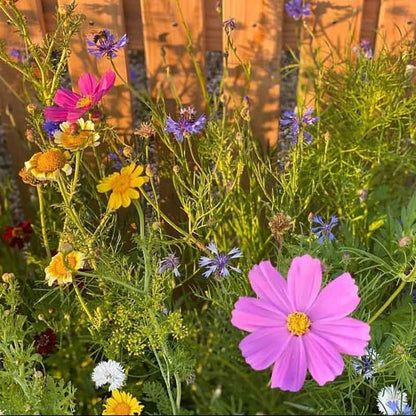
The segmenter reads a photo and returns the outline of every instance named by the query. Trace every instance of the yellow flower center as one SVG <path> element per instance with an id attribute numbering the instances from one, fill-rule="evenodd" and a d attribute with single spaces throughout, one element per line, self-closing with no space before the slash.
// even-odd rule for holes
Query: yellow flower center
<path id="1" fill-rule="evenodd" d="M 81 131 L 79 134 L 73 135 L 64 131 L 60 137 L 60 142 L 62 146 L 66 148 L 71 150 L 75 150 L 80 149 L 89 145 L 91 141 L 91 133 L 87 131 Z"/>
<path id="2" fill-rule="evenodd" d="M 90 95 L 86 95 L 88 96 L 81 97 L 78 101 L 76 105 L 77 108 L 86 107 L 91 105 L 92 104 L 92 100 Z"/>
<path id="3" fill-rule="evenodd" d="M 56 149 L 51 149 L 41 154 L 37 160 L 36 168 L 39 172 L 46 173 L 51 173 L 55 171 L 64 167 L 67 162 L 67 160 L 65 156 L 60 150 Z"/>
<path id="4" fill-rule="evenodd" d="M 24 234 L 23 228 L 21 227 L 15 227 L 12 231 L 12 236 L 16 238 L 23 238 Z"/>
<path id="5" fill-rule="evenodd" d="M 295 312 L 288 315 L 286 326 L 292 334 L 299 336 L 299 335 L 303 335 L 308 332 L 311 325 L 311 321 L 310 320 L 306 314 L 302 312 Z"/>
<path id="6" fill-rule="evenodd" d="M 130 411 L 132 410 L 130 405 L 124 402 L 119 402 L 113 407 L 114 415 L 131 415 L 132 412 Z"/>
<path id="7" fill-rule="evenodd" d="M 127 191 L 131 186 L 130 187 L 131 182 L 131 178 L 130 174 L 126 173 L 125 174 L 121 174 L 114 177 L 112 181 L 111 186 L 114 192 L 119 193 L 123 193 Z"/>
<path id="8" fill-rule="evenodd" d="M 51 269 L 51 274 L 58 279 L 63 279 L 68 276 L 67 275 L 67 274 L 72 272 L 66 267 L 64 260 L 64 256 L 63 255 L 59 255 L 52 260 Z M 66 264 L 68 264 L 71 268 L 75 268 L 77 262 L 76 257 L 70 254 L 66 258 Z"/>

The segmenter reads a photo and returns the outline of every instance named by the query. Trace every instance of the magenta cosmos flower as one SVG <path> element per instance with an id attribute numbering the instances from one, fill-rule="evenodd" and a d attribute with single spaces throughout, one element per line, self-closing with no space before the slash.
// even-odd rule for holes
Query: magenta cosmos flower
<path id="1" fill-rule="evenodd" d="M 349 273 L 345 273 L 332 281 L 321 291 L 322 273 L 320 261 L 307 255 L 293 259 L 288 274 L 287 282 L 269 261 L 264 261 L 253 267 L 249 274 L 250 283 L 258 298 L 240 297 L 232 313 L 232 324 L 236 327 L 251 333 L 241 341 L 239 346 L 246 361 L 255 371 L 263 370 L 274 364 L 271 382 L 271 387 L 295 392 L 301 389 L 305 381 L 307 369 L 320 386 L 334 379 L 343 372 L 344 364 L 341 353 L 356 356 L 365 355 L 365 348 L 370 338 L 368 324 L 347 316 L 359 305 L 358 289 Z"/>
<path id="2" fill-rule="evenodd" d="M 58 89 L 53 100 L 58 107 L 47 107 L 44 111 L 45 119 L 53 121 L 67 121 L 71 123 L 75 122 L 85 113 L 95 106 L 110 89 L 114 86 L 115 80 L 115 73 L 109 69 L 101 78 L 98 83 L 92 74 L 88 73 L 82 75 L 79 80 L 78 85 L 80 93 L 76 93 L 70 90 L 63 88 Z"/>

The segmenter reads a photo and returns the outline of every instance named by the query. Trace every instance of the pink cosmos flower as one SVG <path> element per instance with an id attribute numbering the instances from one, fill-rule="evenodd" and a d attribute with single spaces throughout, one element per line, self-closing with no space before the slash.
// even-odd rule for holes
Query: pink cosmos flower
<path id="1" fill-rule="evenodd" d="M 365 355 L 365 348 L 370 338 L 370 325 L 347 316 L 359 305 L 358 289 L 349 273 L 344 273 L 332 281 L 321 291 L 322 273 L 320 261 L 307 255 L 293 259 L 286 281 L 272 265 L 270 261 L 264 261 L 253 267 L 249 274 L 250 283 L 258 298 L 240 297 L 232 313 L 232 324 L 236 327 L 251 333 L 240 342 L 239 347 L 247 363 L 255 370 L 263 370 L 274 364 L 271 382 L 271 387 L 291 391 L 299 391 L 305 382 L 307 369 L 320 386 L 333 380 L 343 372 L 344 364 L 341 353 L 356 356 Z"/>
<path id="2" fill-rule="evenodd" d="M 63 88 L 58 89 L 53 100 L 59 107 L 47 107 L 44 111 L 45 119 L 53 121 L 67 121 L 74 124 L 84 113 L 88 111 L 99 102 L 102 98 L 114 85 L 116 76 L 114 72 L 109 69 L 101 78 L 98 83 L 93 75 L 89 73 L 83 74 L 79 80 L 78 85 L 80 93 L 76 93 L 70 90 Z"/>

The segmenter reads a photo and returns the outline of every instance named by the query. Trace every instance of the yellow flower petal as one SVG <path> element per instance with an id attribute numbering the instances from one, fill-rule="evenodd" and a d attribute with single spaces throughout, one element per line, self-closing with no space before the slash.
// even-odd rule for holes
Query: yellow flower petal
<path id="1" fill-rule="evenodd" d="M 115 193 L 113 192 L 109 198 L 108 207 L 111 210 L 116 210 L 121 207 L 122 202 L 121 197 L 119 193 Z"/>
<path id="2" fill-rule="evenodd" d="M 110 191 L 112 189 L 111 184 L 110 182 L 106 181 L 101 181 L 96 187 L 98 192 L 103 193 Z"/>
<path id="3" fill-rule="evenodd" d="M 120 195 L 121 197 L 122 202 L 122 206 L 126 208 L 127 207 L 130 205 L 131 201 L 130 196 L 129 198 L 128 193 L 124 193 Z"/>
<path id="4" fill-rule="evenodd" d="M 133 189 L 129 189 L 128 192 L 128 196 L 132 199 L 138 199 L 140 198 L 140 194 L 137 190 Z"/>

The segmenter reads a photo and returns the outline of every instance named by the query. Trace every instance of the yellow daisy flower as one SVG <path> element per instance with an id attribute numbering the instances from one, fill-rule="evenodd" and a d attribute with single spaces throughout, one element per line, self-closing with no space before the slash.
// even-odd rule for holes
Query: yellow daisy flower
<path id="1" fill-rule="evenodd" d="M 117 391 L 119 390 L 114 390 L 111 397 L 107 401 L 104 408 L 103 415 L 131 415 L 135 414 L 140 415 L 144 406 L 135 398 L 129 393 L 123 392 Z"/>
<path id="2" fill-rule="evenodd" d="M 52 259 L 49 265 L 45 268 L 46 280 L 49 286 L 51 286 L 56 282 L 61 285 L 72 282 L 73 271 L 70 268 L 75 269 L 78 270 L 82 268 L 84 264 L 85 258 L 84 254 L 76 251 L 71 251 L 65 255 L 61 252 L 55 255 Z M 67 265 L 71 267 L 68 269 Z"/>
<path id="3" fill-rule="evenodd" d="M 67 174 L 65 175 L 71 175 L 72 169 L 68 162 L 70 158 L 69 152 L 59 150 L 61 149 L 53 148 L 52 149 L 42 152 L 35 153 L 30 160 L 25 162 L 26 169 L 36 178 L 40 180 L 57 180 L 61 170 Z"/>
<path id="4" fill-rule="evenodd" d="M 139 176 L 143 171 L 143 166 L 137 166 L 133 163 L 128 166 L 122 168 L 120 172 L 116 172 L 102 179 L 97 186 L 98 192 L 103 193 L 107 192 L 111 190 L 112 192 L 109 199 L 108 205 L 108 209 L 115 210 L 121 207 L 128 207 L 131 203 L 131 199 L 137 199 L 140 197 L 140 193 L 134 188 L 139 188 L 150 179 L 145 176 Z"/>
<path id="5" fill-rule="evenodd" d="M 97 146 L 101 143 L 99 142 L 100 136 L 95 130 L 95 126 L 93 122 L 89 120 L 85 121 L 81 118 L 75 123 L 64 122 L 60 124 L 60 130 L 56 130 L 54 133 L 55 143 L 64 148 L 72 151 L 81 150 L 91 146 Z"/>

